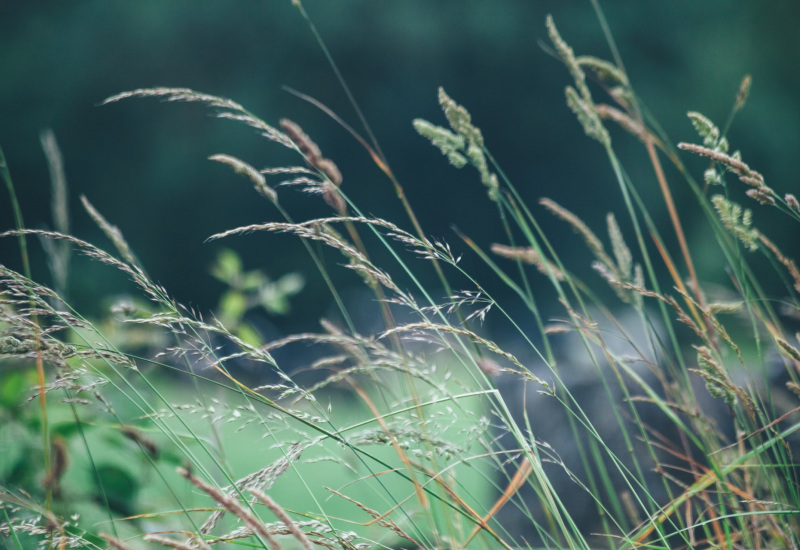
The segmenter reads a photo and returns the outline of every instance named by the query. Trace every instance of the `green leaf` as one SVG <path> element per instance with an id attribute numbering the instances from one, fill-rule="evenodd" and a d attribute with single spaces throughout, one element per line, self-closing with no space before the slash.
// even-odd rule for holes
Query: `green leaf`
<path id="1" fill-rule="evenodd" d="M 303 276 L 297 273 L 290 273 L 281 277 L 276 283 L 279 292 L 287 296 L 295 295 L 301 291 L 305 285 L 305 280 Z"/>
<path id="2" fill-rule="evenodd" d="M 6 372 L 0 379 L 0 408 L 5 409 L 13 409 L 18 407 L 24 400 L 27 394 L 27 389 L 35 384 L 35 376 L 32 370 Z"/>
<path id="3" fill-rule="evenodd" d="M 235 251 L 228 249 L 222 249 L 218 255 L 216 262 L 212 267 L 210 271 L 213 276 L 219 280 L 232 286 L 236 286 L 240 279 L 243 267 L 240 257 Z"/>
<path id="4" fill-rule="evenodd" d="M 138 480 L 134 477 L 128 469 L 123 467 L 121 462 L 118 464 L 107 463 L 98 465 L 96 471 L 99 481 L 112 508 L 126 514 L 131 514 L 134 510 L 135 496 L 140 487 Z"/>
<path id="5" fill-rule="evenodd" d="M 223 324 L 235 324 L 239 322 L 247 309 L 247 301 L 243 293 L 236 290 L 229 290 L 224 293 L 220 299 L 219 312 L 219 316 Z"/>
<path id="6" fill-rule="evenodd" d="M 263 340 L 257 331 L 248 323 L 243 323 L 237 328 L 236 333 L 237 336 L 246 343 L 258 348 L 264 344 Z"/>
<path id="7" fill-rule="evenodd" d="M 22 424 L 14 421 L 4 421 L 0 426 L 0 446 L 3 450 L 0 454 L 0 480 L 8 480 L 17 468 L 26 463 L 31 466 L 30 456 L 33 439 L 33 433 L 25 428 Z"/>
<path id="8" fill-rule="evenodd" d="M 241 278 L 240 289 L 244 291 L 253 291 L 257 290 L 266 284 L 269 284 L 269 280 L 259 269 L 245 273 Z"/>

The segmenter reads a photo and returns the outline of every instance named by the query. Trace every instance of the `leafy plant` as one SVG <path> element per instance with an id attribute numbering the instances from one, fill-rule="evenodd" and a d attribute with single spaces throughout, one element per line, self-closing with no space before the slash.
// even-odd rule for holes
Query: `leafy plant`
<path id="1" fill-rule="evenodd" d="M 289 298 L 303 289 L 304 281 L 301 275 L 294 273 L 286 274 L 274 282 L 260 270 L 255 270 L 244 272 L 241 259 L 237 253 L 229 249 L 223 249 L 219 254 L 216 262 L 211 269 L 211 274 L 229 287 L 220 298 L 218 313 L 219 322 L 240 338 L 252 345 L 262 345 L 263 341 L 257 330 L 245 320 L 245 314 L 251 309 L 262 308 L 267 312 L 277 315 L 287 314 L 290 308 Z"/>

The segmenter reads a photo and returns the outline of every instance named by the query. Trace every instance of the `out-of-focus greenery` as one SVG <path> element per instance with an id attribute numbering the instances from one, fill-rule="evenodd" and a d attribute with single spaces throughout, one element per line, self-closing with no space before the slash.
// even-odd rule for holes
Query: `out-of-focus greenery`
<path id="1" fill-rule="evenodd" d="M 290 310 L 290 298 L 302 290 L 305 283 L 303 278 L 295 273 L 286 274 L 276 281 L 272 281 L 260 270 L 243 272 L 242 261 L 237 253 L 229 249 L 222 249 L 211 271 L 212 275 L 229 287 L 221 297 L 217 315 L 220 322 L 234 332 L 238 337 L 254 346 L 263 345 L 263 341 L 256 329 L 246 321 L 245 316 L 250 309 L 261 308 L 274 315 L 286 315 Z"/>
<path id="2" fill-rule="evenodd" d="M 214 307 L 224 289 L 208 273 L 222 245 L 202 243 L 209 234 L 243 223 L 263 221 L 274 217 L 227 168 L 204 161 L 211 154 L 226 151 L 258 166 L 280 165 L 286 154 L 233 124 L 212 119 L 197 105 L 161 106 L 136 100 L 99 108 L 102 99 L 119 91 L 152 86 L 180 86 L 233 98 L 269 122 L 288 115 L 308 130 L 343 171 L 346 192 L 367 212 L 398 220 L 392 189 L 367 155 L 345 131 L 318 110 L 280 89 L 283 84 L 315 96 L 358 129 L 358 122 L 319 47 L 289 0 L 206 2 L 142 0 L 131 4 L 91 0 L 79 2 L 0 2 L 0 135 L 28 226 L 50 225 L 46 198 L 49 177 L 37 134 L 51 126 L 63 151 L 74 214 L 73 232 L 97 243 L 98 231 L 76 203 L 81 192 L 123 232 L 152 275 L 180 298 L 206 311 Z M 563 23 L 563 33 L 577 51 L 608 52 L 589 2 L 527 1 L 451 3 L 410 0 L 401 2 L 309 1 L 304 5 L 316 22 L 429 234 L 457 242 L 450 224 L 487 241 L 502 234 L 499 224 L 479 211 L 484 191 L 471 173 L 452 171 L 414 132 L 410 120 L 436 116 L 435 90 L 441 85 L 470 110 L 501 165 L 531 203 L 544 193 L 557 200 L 569 197 L 574 208 L 592 225 L 620 203 L 606 173 L 595 171 L 601 150 L 576 151 L 583 133 L 562 105 L 563 81 L 552 77 L 559 64 L 547 51 L 543 17 L 550 12 Z M 607 2 L 607 16 L 636 90 L 676 142 L 693 136 L 685 111 L 695 108 L 720 121 L 725 117 L 743 74 L 753 74 L 753 97 L 730 131 L 731 141 L 748 153 L 748 160 L 778 190 L 795 181 L 794 157 L 800 145 L 800 74 L 795 68 L 800 45 L 796 24 L 800 8 L 793 2 L 676 1 L 656 3 Z M 256 236 L 228 241 L 248 258 L 246 269 L 260 268 L 274 280 L 292 271 L 312 270 L 302 249 L 278 238 Z M 95 296 L 124 288 L 122 277 L 110 277 L 104 268 L 84 261 L 77 265 L 70 289 L 74 303 L 96 309 Z M 322 315 L 331 302 L 323 285 L 315 279 L 299 298 L 295 320 Z M 281 201 L 306 208 L 309 216 L 326 211 L 290 190 L 282 190 Z M 629 167 L 632 178 L 657 183 L 642 154 Z M 14 240 L 0 243 L 1 261 L 15 268 L 20 260 Z M 698 244 L 712 236 L 693 231 L 691 212 L 682 212 L 691 237 Z M 641 145 L 615 133 L 620 155 Z M 3 230 L 13 225 L 9 204 L 3 199 L 0 209 Z M 33 273 L 45 277 L 44 260 L 39 256 Z M 677 201 L 689 191 L 676 185 Z"/>

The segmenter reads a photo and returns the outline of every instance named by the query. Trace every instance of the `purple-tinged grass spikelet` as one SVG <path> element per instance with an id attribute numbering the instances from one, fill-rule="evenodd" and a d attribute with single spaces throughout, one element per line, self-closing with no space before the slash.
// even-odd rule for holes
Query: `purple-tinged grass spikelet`
<path id="1" fill-rule="evenodd" d="M 301 544 L 305 550 L 312 550 L 312 546 L 310 541 L 305 534 L 280 506 L 270 497 L 263 492 L 253 488 L 249 491 L 259 500 L 283 522 L 293 535 Z"/>
<path id="2" fill-rule="evenodd" d="M 334 186 L 339 187 L 342 182 L 342 176 L 340 171 L 334 162 L 327 158 L 323 157 L 319 147 L 303 130 L 298 124 L 288 119 L 281 119 L 279 123 L 282 129 L 285 131 L 289 138 L 303 155 L 308 164 L 323 174 Z"/>
<path id="3" fill-rule="evenodd" d="M 222 163 L 232 168 L 236 174 L 245 176 L 253 183 L 257 192 L 274 203 L 277 202 L 277 195 L 274 189 L 273 189 L 266 184 L 266 179 L 263 174 L 247 163 L 235 157 L 224 154 L 216 154 L 208 158 L 210 160 Z"/>
<path id="4" fill-rule="evenodd" d="M 197 546 L 194 546 L 188 543 L 179 541 L 155 534 L 148 534 L 143 537 L 145 541 L 154 543 L 179 550 L 197 550 Z"/>
<path id="5" fill-rule="evenodd" d="M 492 359 L 484 357 L 482 357 L 475 360 L 477 365 L 483 373 L 490 377 L 495 377 L 499 375 L 502 371 L 500 366 L 497 362 Z"/>
<path id="6" fill-rule="evenodd" d="M 539 271 L 544 275 L 551 276 L 560 281 L 566 280 L 564 273 L 551 262 L 542 256 L 532 247 L 511 247 L 495 243 L 491 245 L 491 251 L 499 256 L 520 261 L 529 264 L 536 266 Z"/>
<path id="7" fill-rule="evenodd" d="M 109 534 L 105 533 L 100 533 L 100 537 L 108 543 L 110 547 L 116 550 L 130 550 L 130 548 L 124 543 L 118 539 Z"/>
<path id="8" fill-rule="evenodd" d="M 177 472 L 188 480 L 194 485 L 209 495 L 215 501 L 221 505 L 229 512 L 238 517 L 246 526 L 265 539 L 271 545 L 274 550 L 282 550 L 282 548 L 260 520 L 249 510 L 243 506 L 239 501 L 223 492 L 219 489 L 205 482 L 197 477 L 188 470 L 183 468 L 178 468 Z"/>
<path id="9" fill-rule="evenodd" d="M 772 195 L 772 190 L 765 186 L 761 186 L 756 188 L 747 190 L 746 193 L 747 196 L 757 201 L 759 204 L 769 206 L 775 206 L 775 199 Z"/>

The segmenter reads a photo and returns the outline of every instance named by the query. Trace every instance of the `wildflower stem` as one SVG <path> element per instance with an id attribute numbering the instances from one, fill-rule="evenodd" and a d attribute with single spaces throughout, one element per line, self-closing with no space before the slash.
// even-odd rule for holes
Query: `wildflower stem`
<path id="1" fill-rule="evenodd" d="M 45 385 L 45 376 L 41 348 L 38 318 L 35 313 L 33 295 L 29 295 L 30 310 L 34 311 L 32 318 L 35 329 L 35 361 L 39 391 L 44 470 L 46 479 L 51 477 L 50 442 Z M 2 148 L 0 148 L 0 175 L 6 184 L 15 218 L 15 224 L 19 232 L 18 237 L 23 268 L 23 273 L 28 280 L 32 280 L 26 237 L 22 231 L 25 225 L 8 166 Z M 52 487 L 48 486 L 46 490 L 46 509 L 50 511 L 52 503 Z"/>
<path id="2" fill-rule="evenodd" d="M 701 308 L 705 310 L 705 303 L 694 266 L 676 208 L 658 156 L 654 146 L 651 134 L 645 133 L 645 144 L 669 213 L 690 278 L 692 282 L 697 300 Z M 705 325 L 705 320 L 697 311 L 693 304 L 687 301 L 688 306 L 697 323 Z M 682 279 L 673 275 L 674 281 L 681 290 L 686 292 Z"/>

